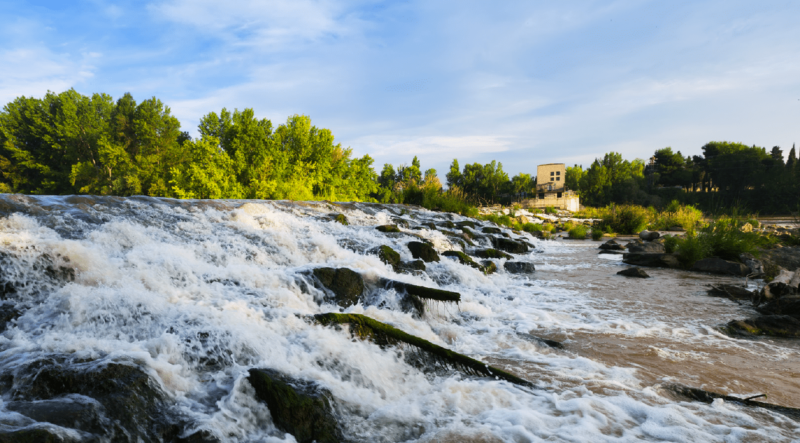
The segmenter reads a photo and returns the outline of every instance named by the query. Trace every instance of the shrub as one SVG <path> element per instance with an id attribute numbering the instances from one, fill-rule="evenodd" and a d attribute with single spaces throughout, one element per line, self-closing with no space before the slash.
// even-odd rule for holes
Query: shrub
<path id="1" fill-rule="evenodd" d="M 585 239 L 587 235 L 587 229 L 585 226 L 581 225 L 577 225 L 571 229 L 569 229 L 568 234 L 570 238 L 577 239 Z"/>
<path id="2" fill-rule="evenodd" d="M 621 234 L 635 234 L 641 231 L 647 226 L 648 216 L 648 210 L 640 206 L 630 205 L 620 205 L 609 211 L 604 217 L 601 223 L 604 229 Z"/>
<path id="3" fill-rule="evenodd" d="M 680 241 L 679 237 L 672 235 L 666 235 L 662 238 L 664 238 L 664 246 L 667 253 L 672 253 L 676 251 Z"/>
<path id="4" fill-rule="evenodd" d="M 521 230 L 522 230 L 529 233 L 542 232 L 543 229 L 542 224 L 531 223 L 527 223 L 523 225 Z"/>
<path id="5" fill-rule="evenodd" d="M 549 223 L 545 223 L 544 225 L 543 223 L 542 230 L 544 232 L 549 232 L 551 233 L 555 231 L 555 227 L 553 224 Z"/>
<path id="6" fill-rule="evenodd" d="M 741 231 L 741 227 L 744 223 L 744 221 L 732 218 L 722 217 L 701 230 L 701 238 L 707 246 L 710 256 L 715 256 L 729 260 L 739 260 L 739 255 L 743 253 L 750 253 L 758 256 L 758 247 L 770 246 L 774 242 L 769 238 L 758 233 L 750 232 L 746 233 Z"/>
<path id="7" fill-rule="evenodd" d="M 593 240 L 599 240 L 603 237 L 604 233 L 603 231 L 599 229 L 593 228 L 591 232 L 591 236 Z"/>
<path id="8" fill-rule="evenodd" d="M 679 241 L 676 250 L 678 254 L 678 258 L 682 265 L 687 268 L 697 261 L 709 256 L 709 249 L 707 244 L 702 240 L 701 236 L 690 231 L 684 238 Z"/>
<path id="9" fill-rule="evenodd" d="M 573 222 L 569 221 L 565 223 L 564 223 L 562 227 L 562 230 L 566 231 L 570 231 L 571 230 L 576 226 Z"/>
<path id="10" fill-rule="evenodd" d="M 398 203 L 413 204 L 419 205 L 427 209 L 455 213 L 470 217 L 476 217 L 478 214 L 478 208 L 468 199 L 464 193 L 457 189 L 450 190 L 443 192 L 437 189 L 428 187 L 408 186 L 398 197 Z"/>
<path id="11" fill-rule="evenodd" d="M 557 214 L 558 211 L 552 206 L 547 206 L 545 209 L 545 214 Z"/>

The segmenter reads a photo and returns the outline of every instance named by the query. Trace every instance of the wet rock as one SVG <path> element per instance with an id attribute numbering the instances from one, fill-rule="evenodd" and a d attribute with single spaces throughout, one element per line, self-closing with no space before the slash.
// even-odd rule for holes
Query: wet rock
<path id="1" fill-rule="evenodd" d="M 411 251 L 412 255 L 415 259 L 420 259 L 426 262 L 436 262 L 440 261 L 439 255 L 431 245 L 421 242 L 412 241 L 408 243 L 407 247 Z"/>
<path id="2" fill-rule="evenodd" d="M 514 258 L 512 256 L 503 252 L 499 251 L 495 249 L 480 249 L 475 251 L 473 255 L 480 258 L 489 259 L 499 259 L 503 258 L 508 259 Z"/>
<path id="3" fill-rule="evenodd" d="M 785 296 L 771 301 L 765 305 L 757 308 L 757 311 L 766 315 L 785 315 L 793 317 L 800 320 L 800 296 L 793 295 L 791 296 Z"/>
<path id="4" fill-rule="evenodd" d="M 2 305 L 0 308 L 0 332 L 5 331 L 8 326 L 8 324 L 18 317 L 21 313 L 12 306 L 8 305 Z"/>
<path id="5" fill-rule="evenodd" d="M 410 225 L 408 221 L 404 219 L 400 218 L 393 218 L 392 220 L 395 224 L 396 226 L 401 227 L 408 228 Z"/>
<path id="6" fill-rule="evenodd" d="M 617 272 L 617 275 L 620 275 L 630 277 L 647 278 L 651 277 L 641 268 L 637 267 L 633 267 Z"/>
<path id="7" fill-rule="evenodd" d="M 430 230 L 435 230 L 437 229 L 435 224 L 432 222 L 425 222 L 420 225 Z"/>
<path id="8" fill-rule="evenodd" d="M 395 250 L 390 247 L 385 245 L 381 245 L 368 251 L 370 253 L 378 256 L 380 260 L 386 264 L 392 266 L 396 270 L 400 266 L 401 262 L 401 258 L 399 254 Z"/>
<path id="9" fill-rule="evenodd" d="M 62 438 L 60 435 L 53 433 L 46 429 L 40 428 L 34 428 L 32 429 L 25 429 L 8 432 L 0 431 L 0 443 L 68 443 L 77 442 L 78 440 Z"/>
<path id="10" fill-rule="evenodd" d="M 749 274 L 749 269 L 744 264 L 725 260 L 717 257 L 711 257 L 699 260 L 693 264 L 690 270 L 697 272 L 705 272 L 715 274 L 728 275 L 745 276 Z"/>
<path id="11" fill-rule="evenodd" d="M 315 268 L 312 272 L 314 276 L 321 285 L 332 293 L 335 302 L 342 307 L 348 307 L 357 303 L 364 290 L 364 281 L 362 276 L 358 273 L 347 268 L 337 268 L 324 267 L 320 268 Z"/>
<path id="12" fill-rule="evenodd" d="M 495 263 L 493 261 L 489 260 L 482 260 L 480 263 L 482 271 L 487 275 L 491 275 L 497 271 L 497 267 Z"/>
<path id="13" fill-rule="evenodd" d="M 645 243 L 629 243 L 627 246 L 628 251 L 631 253 L 640 253 L 657 254 L 667 252 L 663 244 L 654 242 L 647 242 Z"/>
<path id="14" fill-rule="evenodd" d="M 443 290 L 442 289 L 426 287 L 387 279 L 381 279 L 380 282 L 385 289 L 394 289 L 399 292 L 403 292 L 420 298 L 446 302 L 459 302 L 461 298 L 460 294 L 456 292 Z"/>
<path id="15" fill-rule="evenodd" d="M 396 225 L 380 225 L 382 226 L 377 226 L 376 229 L 381 232 L 388 233 L 397 233 L 401 232 L 398 226 Z"/>
<path id="16" fill-rule="evenodd" d="M 723 331 L 731 335 L 764 335 L 778 337 L 800 337 L 800 321 L 796 318 L 786 315 L 764 315 L 746 320 L 733 320 L 723 327 Z"/>
<path id="17" fill-rule="evenodd" d="M 421 260 L 414 260 L 410 261 L 407 261 L 400 264 L 398 268 L 400 272 L 408 273 L 412 273 L 417 272 L 426 271 L 426 267 L 425 263 Z"/>
<path id="18" fill-rule="evenodd" d="M 347 219 L 344 215 L 340 213 L 335 213 L 337 214 L 331 214 L 331 216 L 332 220 L 341 224 L 347 226 L 349 225 L 349 221 Z"/>
<path id="19" fill-rule="evenodd" d="M 449 221 L 438 222 L 438 226 L 443 227 L 449 229 L 455 229 L 456 225 L 453 222 Z"/>
<path id="20" fill-rule="evenodd" d="M 624 253 L 622 261 L 627 264 L 639 266 L 652 267 L 679 268 L 680 264 L 678 259 L 674 254 L 658 253 Z"/>
<path id="21" fill-rule="evenodd" d="M 760 260 L 757 260 L 752 254 L 744 253 L 739 256 L 740 261 L 745 264 L 748 268 L 749 272 L 749 276 L 753 278 L 758 278 L 763 276 L 765 272 L 763 264 Z"/>
<path id="22" fill-rule="evenodd" d="M 502 232 L 500 228 L 494 227 L 484 227 L 482 230 L 483 233 L 488 234 L 499 234 Z"/>
<path id="23" fill-rule="evenodd" d="M 463 221 L 455 223 L 455 225 L 462 229 L 466 227 L 471 229 L 475 229 L 476 227 L 475 223 L 471 221 Z"/>
<path id="24" fill-rule="evenodd" d="M 506 272 L 513 274 L 532 274 L 535 270 L 535 266 L 533 263 L 525 262 L 518 262 L 508 261 L 503 264 L 503 266 Z"/>
<path id="25" fill-rule="evenodd" d="M 764 301 L 769 302 L 773 300 L 781 298 L 785 296 L 790 296 L 796 294 L 797 290 L 786 283 L 773 281 L 763 287 L 759 293 L 757 305 Z"/>
<path id="26" fill-rule="evenodd" d="M 455 258 L 462 264 L 470 266 L 479 270 L 481 267 L 478 263 L 474 262 L 474 260 L 463 252 L 450 250 L 452 251 L 445 251 L 442 255 L 448 257 Z"/>
<path id="27" fill-rule="evenodd" d="M 796 269 L 800 268 L 800 246 L 796 247 L 786 247 L 770 249 L 761 251 L 759 258 L 763 265 L 765 273 L 771 278 L 778 274 L 780 268 L 787 269 Z"/>
<path id="28" fill-rule="evenodd" d="M 707 291 L 710 295 L 723 296 L 737 300 L 751 300 L 755 294 L 742 286 L 730 284 L 720 284 L 718 285 L 712 285 L 710 289 Z"/>
<path id="29" fill-rule="evenodd" d="M 660 233 L 655 231 L 651 231 L 645 230 L 639 233 L 639 238 L 646 241 L 650 241 L 658 239 L 660 237 Z"/>
<path id="30" fill-rule="evenodd" d="M 512 253 L 520 254 L 528 252 L 529 248 L 527 244 L 517 241 L 506 238 L 493 237 L 492 241 L 494 248 L 507 252 Z"/>
<path id="31" fill-rule="evenodd" d="M 625 246 L 620 244 L 613 239 L 610 240 L 604 243 L 599 246 L 599 249 L 603 250 L 612 251 L 623 251 L 625 250 Z"/>
<path id="32" fill-rule="evenodd" d="M 540 343 L 556 349 L 564 349 L 564 345 L 558 341 L 547 339 L 530 334 L 526 333 L 517 332 L 516 334 L 522 338 L 526 339 L 526 340 Z"/>
<path id="33" fill-rule="evenodd" d="M 274 423 L 277 428 L 294 436 L 298 443 L 329 443 L 342 441 L 342 436 L 338 424 L 334 418 L 329 398 L 331 394 L 320 387 L 315 383 L 289 377 L 269 369 L 249 369 L 248 382 L 253 386 L 257 398 L 267 404 Z"/>

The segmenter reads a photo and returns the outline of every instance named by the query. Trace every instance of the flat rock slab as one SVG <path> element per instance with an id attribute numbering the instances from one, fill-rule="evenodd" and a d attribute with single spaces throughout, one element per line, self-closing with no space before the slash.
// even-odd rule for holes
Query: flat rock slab
<path id="1" fill-rule="evenodd" d="M 711 257 L 699 260 L 693 264 L 690 270 L 697 272 L 704 272 L 723 275 L 745 276 L 749 274 L 749 268 L 745 265 L 741 263 L 729 261 L 715 257 Z"/>
<path id="2" fill-rule="evenodd" d="M 487 259 L 498 259 L 502 258 L 509 259 L 513 258 L 512 256 L 501 251 L 494 249 L 481 249 L 475 251 L 474 254 L 477 257 Z"/>
<path id="3" fill-rule="evenodd" d="M 664 253 L 667 251 L 662 243 L 649 242 L 643 243 L 629 243 L 627 246 L 628 251 L 631 253 Z"/>
<path id="4" fill-rule="evenodd" d="M 525 243 L 506 238 L 500 237 L 492 237 L 492 243 L 495 248 L 503 251 L 511 253 L 520 254 L 528 252 L 529 246 Z"/>
<path id="5" fill-rule="evenodd" d="M 625 246 L 621 244 L 620 244 L 613 239 L 604 243 L 599 246 L 599 249 L 609 251 L 623 251 L 625 250 Z"/>
<path id="6" fill-rule="evenodd" d="M 617 275 L 620 275 L 630 277 L 647 278 L 651 277 L 642 269 L 637 267 L 633 267 L 617 272 Z"/>

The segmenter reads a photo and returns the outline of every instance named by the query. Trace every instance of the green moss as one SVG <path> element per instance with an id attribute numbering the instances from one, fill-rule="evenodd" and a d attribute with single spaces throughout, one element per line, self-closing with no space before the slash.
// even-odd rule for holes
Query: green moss
<path id="1" fill-rule="evenodd" d="M 473 261 L 471 257 L 464 253 L 460 251 L 445 251 L 442 255 L 449 257 L 453 257 L 457 259 L 461 264 L 467 265 L 475 268 L 480 270 L 481 266 Z"/>
<path id="2" fill-rule="evenodd" d="M 333 216 L 333 220 L 343 225 L 348 226 L 349 224 L 348 220 L 347 219 L 343 214 L 339 213 L 340 214 L 334 214 Z"/>
<path id="3" fill-rule="evenodd" d="M 399 254 L 395 250 L 388 246 L 384 245 L 378 247 L 373 250 L 379 258 L 380 260 L 396 269 L 401 263 L 401 258 Z"/>
<path id="4" fill-rule="evenodd" d="M 498 259 L 502 258 L 511 259 L 512 256 L 503 252 L 491 248 L 489 249 L 479 250 L 475 251 L 475 256 L 482 258 L 489 259 Z"/>
<path id="5" fill-rule="evenodd" d="M 376 229 L 381 232 L 388 233 L 397 233 L 401 232 L 397 225 L 380 225 L 382 226 L 377 226 Z"/>
<path id="6" fill-rule="evenodd" d="M 387 279 L 383 279 L 382 282 L 385 288 L 389 289 L 389 288 L 404 292 L 411 295 L 424 299 L 445 302 L 452 302 L 459 303 L 461 297 L 459 293 L 440 289 L 425 287 Z"/>
<path id="7" fill-rule="evenodd" d="M 461 228 L 467 227 L 473 229 L 475 229 L 475 223 L 471 221 L 460 221 L 462 222 L 457 222 L 456 225 Z"/>
<path id="8" fill-rule="evenodd" d="M 505 380 L 519 385 L 532 386 L 528 381 L 469 357 L 452 351 L 415 336 L 411 335 L 393 327 L 360 314 L 345 314 L 330 313 L 315 315 L 316 321 L 325 326 L 334 325 L 349 324 L 353 333 L 360 338 L 372 340 L 379 344 L 395 344 L 402 343 L 410 345 L 420 350 L 428 353 L 437 360 L 468 374 L 485 376 Z"/>
<path id="9" fill-rule="evenodd" d="M 497 267 L 495 263 L 492 261 L 488 260 L 485 260 L 481 261 L 481 270 L 482 270 L 484 274 L 489 275 L 494 273 L 497 271 Z"/>

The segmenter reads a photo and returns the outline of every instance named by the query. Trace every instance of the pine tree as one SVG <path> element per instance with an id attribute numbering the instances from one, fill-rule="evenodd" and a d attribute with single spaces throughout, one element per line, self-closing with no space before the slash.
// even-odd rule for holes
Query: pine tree
<path id="1" fill-rule="evenodd" d="M 788 159 L 786 163 L 786 168 L 791 171 L 795 168 L 795 164 L 797 163 L 797 159 L 795 146 L 793 143 L 793 147 L 790 151 Z"/>

